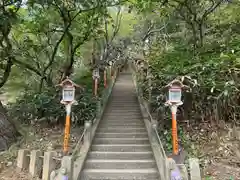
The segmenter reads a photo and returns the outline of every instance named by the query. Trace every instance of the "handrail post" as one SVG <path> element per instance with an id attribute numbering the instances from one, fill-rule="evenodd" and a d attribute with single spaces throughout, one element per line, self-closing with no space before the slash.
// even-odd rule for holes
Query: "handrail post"
<path id="1" fill-rule="evenodd" d="M 84 146 L 87 150 L 90 145 L 92 136 L 91 138 L 91 131 L 92 133 L 91 129 L 92 125 L 91 121 L 85 121 L 84 128 L 85 128 L 84 141 Z"/>

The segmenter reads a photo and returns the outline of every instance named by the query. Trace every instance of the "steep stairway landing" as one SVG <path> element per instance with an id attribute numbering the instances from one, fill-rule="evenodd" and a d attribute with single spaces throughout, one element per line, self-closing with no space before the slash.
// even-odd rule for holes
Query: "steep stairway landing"
<path id="1" fill-rule="evenodd" d="M 155 180 L 159 179 L 159 174 L 150 144 L 145 126 L 141 114 L 134 87 L 132 80 L 132 76 L 129 74 L 122 74 L 116 82 L 108 106 L 96 132 L 90 151 L 88 154 L 81 176 L 79 180 L 118 180 L 122 179 L 127 180 L 145 180 L 143 179 L 151 180 Z"/>

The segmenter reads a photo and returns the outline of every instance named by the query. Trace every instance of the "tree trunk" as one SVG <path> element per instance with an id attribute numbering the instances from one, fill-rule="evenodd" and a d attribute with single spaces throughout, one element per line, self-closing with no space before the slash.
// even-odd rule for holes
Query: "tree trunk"
<path id="1" fill-rule="evenodd" d="M 0 151 L 2 151 L 8 149 L 11 144 L 15 141 L 18 134 L 17 129 L 14 124 L 9 118 L 7 115 L 7 111 L 6 110 L 3 106 L 3 105 L 0 100 Z"/>

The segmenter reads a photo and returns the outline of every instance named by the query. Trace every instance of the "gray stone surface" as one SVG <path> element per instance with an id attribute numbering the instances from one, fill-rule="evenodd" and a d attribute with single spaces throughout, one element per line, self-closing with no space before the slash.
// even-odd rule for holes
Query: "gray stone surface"
<path id="1" fill-rule="evenodd" d="M 53 170 L 55 170 L 56 165 L 56 161 L 52 159 L 54 158 L 52 157 L 56 157 L 57 156 L 57 152 L 53 151 L 48 151 L 50 152 L 45 152 L 44 154 L 43 167 L 44 167 L 43 169 L 42 180 L 49 180 L 50 178 L 50 174 L 51 174 Z"/>
<path id="2" fill-rule="evenodd" d="M 39 150 L 33 150 L 32 152 L 31 150 L 30 159 L 29 172 L 33 177 L 35 176 L 39 176 L 41 172 L 43 165 L 43 160 L 42 155 L 43 157 L 43 152 L 42 152 Z"/>
<path id="3" fill-rule="evenodd" d="M 26 149 L 22 149 L 18 151 L 17 163 L 17 167 L 21 170 L 22 170 L 26 169 L 25 170 L 29 168 L 30 158 L 28 155 L 30 155 L 30 154 L 29 150 Z"/>
<path id="4" fill-rule="evenodd" d="M 193 180 L 201 180 L 201 176 L 199 163 L 199 159 L 195 158 L 190 158 L 189 161 L 190 179 Z"/>
<path id="5" fill-rule="evenodd" d="M 147 132 L 141 113 L 138 101 L 132 80 L 131 74 L 122 74 L 117 80 L 103 117 L 99 124 L 99 127 L 92 142 L 91 148 L 84 165 L 84 167 L 78 180 L 84 180 L 93 179 L 97 180 L 104 179 L 142 179 L 155 180 L 159 179 L 159 174 L 147 134 Z"/>

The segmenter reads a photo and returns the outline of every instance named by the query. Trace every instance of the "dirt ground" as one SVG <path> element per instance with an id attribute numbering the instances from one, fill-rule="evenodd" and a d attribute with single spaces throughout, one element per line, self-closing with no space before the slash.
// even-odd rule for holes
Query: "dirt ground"
<path id="1" fill-rule="evenodd" d="M 202 176 L 204 180 L 240 180 L 240 129 L 233 128 L 229 125 L 225 125 L 220 129 L 216 130 L 216 129 L 210 127 L 208 123 L 207 128 L 205 124 L 201 124 L 203 125 L 198 125 L 198 127 L 191 130 L 191 133 L 188 134 L 191 135 L 191 138 L 195 145 L 194 149 L 198 151 L 196 154 L 199 157 L 202 168 L 203 169 Z"/>
<path id="2" fill-rule="evenodd" d="M 45 128 L 43 128 L 39 126 L 35 126 L 34 128 L 28 128 L 28 134 L 24 140 L 21 144 L 17 143 L 12 145 L 8 151 L 2 152 L 0 154 L 0 180 L 37 180 L 40 178 L 33 178 L 29 176 L 27 172 L 20 172 L 16 170 L 16 164 L 17 150 L 19 149 L 23 149 L 36 150 L 40 149 L 43 151 L 53 150 L 58 152 L 59 156 L 62 156 L 63 136 L 64 131 L 63 127 Z M 75 146 L 77 141 L 80 137 L 83 131 L 83 128 L 73 128 L 71 132 L 70 140 L 69 147 L 70 153 L 74 147 Z"/>

